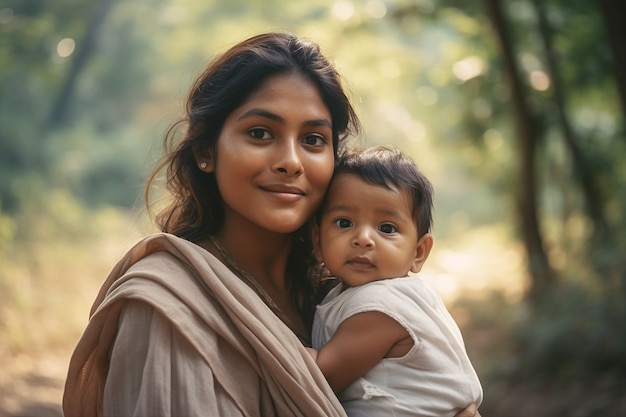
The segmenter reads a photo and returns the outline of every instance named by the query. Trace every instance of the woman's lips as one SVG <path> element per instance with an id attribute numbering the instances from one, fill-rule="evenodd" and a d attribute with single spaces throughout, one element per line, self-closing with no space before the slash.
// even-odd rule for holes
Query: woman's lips
<path id="1" fill-rule="evenodd" d="M 280 184 L 272 184 L 259 187 L 266 192 L 277 198 L 281 200 L 290 202 L 299 200 L 307 194 L 301 189 L 297 187 L 288 185 Z"/>

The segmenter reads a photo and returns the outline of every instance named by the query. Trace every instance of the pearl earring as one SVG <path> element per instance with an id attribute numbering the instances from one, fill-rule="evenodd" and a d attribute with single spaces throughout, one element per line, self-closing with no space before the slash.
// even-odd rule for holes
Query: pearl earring
<path id="1" fill-rule="evenodd" d="M 206 162 L 202 162 L 200 165 L 201 170 L 202 169 L 206 169 L 207 165 L 207 163 Z"/>

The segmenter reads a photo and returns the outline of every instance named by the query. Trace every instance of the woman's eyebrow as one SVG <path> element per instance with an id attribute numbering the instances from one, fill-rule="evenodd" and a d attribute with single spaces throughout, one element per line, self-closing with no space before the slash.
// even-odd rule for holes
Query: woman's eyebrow
<path id="1" fill-rule="evenodd" d="M 307 121 L 302 125 L 304 126 L 325 126 L 332 129 L 332 124 L 328 119 L 322 118 L 324 119 L 318 119 Z"/>
<path id="2" fill-rule="evenodd" d="M 248 117 L 253 116 L 259 116 L 267 118 L 276 121 L 280 122 L 284 122 L 284 119 L 280 116 L 276 114 L 270 112 L 266 110 L 254 108 L 247 111 L 240 116 L 237 120 L 241 120 Z"/>
<path id="3" fill-rule="evenodd" d="M 240 116 L 237 120 L 241 120 L 248 117 L 254 116 L 258 116 L 266 118 L 282 123 L 284 123 L 284 118 L 276 114 L 263 109 L 254 108 L 247 111 Z M 317 119 L 309 120 L 303 123 L 303 126 L 326 126 L 332 129 L 332 124 L 327 118 Z"/>

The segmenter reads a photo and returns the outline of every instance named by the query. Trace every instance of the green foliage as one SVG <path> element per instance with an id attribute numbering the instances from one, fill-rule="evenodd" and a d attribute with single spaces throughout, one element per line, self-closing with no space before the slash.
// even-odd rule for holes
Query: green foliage
<path id="1" fill-rule="evenodd" d="M 593 416 L 602 415 L 620 415 L 624 409 L 623 382 L 626 375 L 626 335 L 621 331 L 626 325 L 623 303 L 616 302 L 623 298 L 623 291 L 609 296 L 580 283 L 556 288 L 545 293 L 535 304 L 508 301 L 499 293 L 492 293 L 478 301 L 466 299 L 454 304 L 450 311 L 458 317 L 467 317 L 462 328 L 470 356 L 483 383 L 485 397 L 481 410 L 481 415 L 505 415 L 511 417 L 569 415 Z"/>
<path id="2" fill-rule="evenodd" d="M 89 20 L 84 18 L 98 12 L 98 5 L 66 0 L 53 4 L 49 2 L 20 2 L 3 6 L 0 28 L 3 34 L 0 46 L 0 88 L 3 92 L 0 101 L 0 124 L 4 127 L 0 132 L 0 198 L 4 209 L 10 213 L 19 212 L 36 191 L 64 183 L 90 205 L 109 203 L 129 206 L 134 203 L 143 169 L 143 157 L 149 148 L 141 138 L 130 138 L 128 132 L 139 101 L 146 101 L 149 64 L 133 58 L 143 45 L 141 35 L 134 32 L 135 23 L 129 15 L 112 21 L 109 27 L 117 36 L 102 37 L 84 74 L 78 74 L 76 94 L 70 100 L 69 128 L 58 132 L 51 130 L 55 125 L 49 118 L 62 86 L 67 80 L 71 59 L 57 54 L 57 43 L 64 38 L 74 39 L 78 49 L 81 45 L 81 37 L 87 32 Z M 72 177 L 65 177 L 57 165 L 65 163 L 60 158 L 70 152 L 76 134 L 85 134 L 79 148 L 73 150 L 74 154 L 89 155 L 82 170 L 71 172 Z"/>
<path id="3" fill-rule="evenodd" d="M 106 134 L 95 132 L 91 126 L 79 125 L 74 128 L 65 130 L 61 139 L 57 134 L 49 139 L 55 144 L 49 151 L 53 164 L 50 169 L 53 185 L 67 190 L 89 207 L 94 208 L 109 205 L 115 205 L 123 207 L 141 207 L 143 203 L 141 197 L 145 180 L 156 159 L 154 139 L 150 135 L 150 131 L 127 127 L 124 131 L 120 128 Z"/>
<path id="4" fill-rule="evenodd" d="M 517 376 L 550 375 L 552 379 L 558 382 L 574 378 L 586 378 L 611 373 L 626 377 L 626 333 L 615 330 L 626 328 L 626 311 L 620 297 L 599 293 L 579 284 L 569 285 L 553 289 L 542 295 L 541 299 L 529 314 L 527 319 L 517 327 L 515 342 L 518 348 L 518 363 Z"/>

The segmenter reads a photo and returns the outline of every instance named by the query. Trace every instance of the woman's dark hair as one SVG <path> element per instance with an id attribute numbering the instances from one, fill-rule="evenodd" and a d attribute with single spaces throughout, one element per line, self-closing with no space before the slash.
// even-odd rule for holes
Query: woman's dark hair
<path id="1" fill-rule="evenodd" d="M 342 86 L 339 74 L 331 63 L 322 54 L 318 45 L 300 39 L 289 33 L 267 33 L 254 36 L 237 44 L 213 60 L 192 86 L 186 105 L 186 114 L 169 128 L 165 136 L 164 144 L 166 153 L 162 161 L 149 178 L 145 193 L 146 204 L 150 210 L 150 188 L 159 173 L 165 169 L 167 190 L 172 194 L 168 205 L 156 215 L 156 221 L 161 230 L 194 242 L 204 239 L 218 231 L 223 223 L 223 202 L 214 175 L 205 173 L 198 169 L 194 154 L 214 148 L 225 121 L 229 114 L 242 104 L 271 75 L 296 73 L 305 76 L 315 84 L 332 117 L 333 147 L 336 157 L 344 148 L 346 138 L 360 131 L 360 123 Z M 305 277 L 312 253 L 308 225 L 294 233 L 294 242 L 287 268 L 287 275 L 292 278 L 292 292 L 296 306 L 300 309 L 308 324 L 314 306 L 309 303 L 313 291 L 312 284 L 301 277 Z M 177 133 L 184 128 L 185 132 L 179 139 Z"/>

